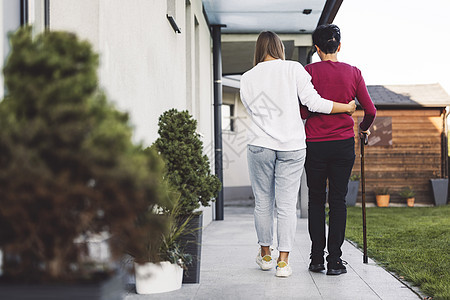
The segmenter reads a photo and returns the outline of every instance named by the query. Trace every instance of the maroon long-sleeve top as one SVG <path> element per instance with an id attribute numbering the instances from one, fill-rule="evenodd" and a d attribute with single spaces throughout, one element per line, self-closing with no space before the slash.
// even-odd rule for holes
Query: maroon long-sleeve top
<path id="1" fill-rule="evenodd" d="M 347 103 L 356 98 L 364 111 L 364 119 L 358 126 L 364 131 L 370 128 L 376 114 L 376 109 L 371 99 L 363 78 L 359 69 L 346 63 L 329 61 L 322 61 L 307 65 L 305 69 L 312 77 L 312 82 L 315 88 L 321 97 L 332 100 L 336 102 Z M 309 112 L 306 107 L 301 106 L 301 114 L 303 119 L 307 119 L 305 128 L 307 142 L 313 142 L 339 140 L 347 139 L 354 136 L 354 122 L 352 117 L 346 114 L 335 114 L 331 115 Z"/>

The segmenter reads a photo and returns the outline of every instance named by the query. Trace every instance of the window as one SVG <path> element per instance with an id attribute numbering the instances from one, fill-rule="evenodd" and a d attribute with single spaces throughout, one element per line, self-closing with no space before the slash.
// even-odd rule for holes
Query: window
<path id="1" fill-rule="evenodd" d="M 233 132 L 234 130 L 234 105 L 230 104 L 223 103 L 222 106 L 222 130 L 226 131 L 230 131 Z"/>
<path id="2" fill-rule="evenodd" d="M 33 26 L 35 32 L 41 32 L 45 29 L 49 29 L 50 25 L 50 0 L 20 0 L 20 22 L 21 26 L 29 24 Z"/>

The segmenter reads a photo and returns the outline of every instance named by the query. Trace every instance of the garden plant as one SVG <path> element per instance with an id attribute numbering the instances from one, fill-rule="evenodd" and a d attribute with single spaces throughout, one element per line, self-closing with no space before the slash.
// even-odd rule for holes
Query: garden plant
<path id="1" fill-rule="evenodd" d="M 210 164 L 207 156 L 203 154 L 203 143 L 200 138 L 200 134 L 196 133 L 197 127 L 197 121 L 190 115 L 188 111 L 179 111 L 175 109 L 171 109 L 161 115 L 159 121 L 159 137 L 154 144 L 165 160 L 167 168 L 167 177 L 172 186 L 176 188 L 180 194 L 180 209 L 179 214 L 183 216 L 189 216 L 202 205 L 209 206 L 210 202 L 221 188 L 221 184 L 219 180 L 215 175 L 211 174 Z"/>
<path id="2" fill-rule="evenodd" d="M 112 253 L 120 256 L 126 248 L 134 246 L 142 232 L 151 233 L 148 241 L 155 244 L 168 229 L 167 219 L 161 218 L 147 218 L 141 227 L 141 231 L 136 231 L 137 217 L 143 212 L 152 211 L 152 207 L 165 205 L 165 196 L 161 191 L 160 180 L 162 176 L 161 169 L 149 167 L 153 162 L 143 150 L 143 146 L 132 144 L 132 128 L 127 114 L 116 110 L 99 89 L 97 76 L 98 58 L 89 43 L 78 39 L 74 34 L 48 31 L 33 37 L 31 27 L 25 27 L 10 36 L 11 52 L 4 69 L 4 75 L 7 93 L 0 106 L 0 247 L 4 253 L 2 281 L 42 282 L 90 281 L 110 275 L 114 269 L 110 264 L 98 264 L 88 258 L 85 244 L 76 244 L 73 240 L 87 237 L 93 233 L 106 232 L 112 237 L 109 241 Z"/>

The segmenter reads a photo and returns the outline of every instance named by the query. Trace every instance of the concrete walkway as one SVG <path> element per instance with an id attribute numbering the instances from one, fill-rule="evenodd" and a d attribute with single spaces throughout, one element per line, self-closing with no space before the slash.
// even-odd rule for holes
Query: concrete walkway
<path id="1" fill-rule="evenodd" d="M 416 300 L 421 298 L 406 286 L 371 260 L 366 264 L 362 264 L 362 253 L 348 242 L 343 245 L 343 259 L 348 262 L 347 269 L 349 273 L 336 276 L 326 276 L 325 272 L 319 273 L 308 272 L 310 244 L 306 219 L 298 219 L 298 224 L 294 250 L 290 256 L 290 263 L 293 269 L 293 275 L 288 278 L 276 278 L 274 270 L 266 271 L 261 271 L 254 261 L 258 250 L 252 212 L 252 208 L 247 207 L 233 208 L 226 207 L 224 221 L 217 221 L 210 224 L 203 232 L 200 284 L 184 284 L 180 290 L 168 293 L 149 295 L 137 295 L 133 289 L 123 299 L 130 300 L 159 299 L 353 299 L 390 299 L 401 300 L 412 299 Z"/>

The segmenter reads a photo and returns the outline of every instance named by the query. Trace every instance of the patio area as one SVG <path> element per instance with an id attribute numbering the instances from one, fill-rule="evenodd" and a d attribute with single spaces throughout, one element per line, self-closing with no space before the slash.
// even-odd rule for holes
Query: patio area
<path id="1" fill-rule="evenodd" d="M 307 227 L 307 219 L 298 219 L 295 248 L 290 257 L 290 263 L 293 269 L 293 275 L 288 278 L 275 278 L 275 270 L 261 271 L 254 261 L 258 249 L 251 207 L 225 207 L 225 220 L 212 223 L 203 231 L 202 256 L 200 284 L 184 284 L 181 289 L 173 292 L 149 295 L 137 295 L 133 287 L 123 299 L 130 300 L 159 299 L 276 299 L 280 298 L 289 299 L 365 299 L 418 299 L 422 298 L 418 293 L 386 271 L 369 258 L 369 264 L 362 264 L 362 252 L 346 241 L 343 246 L 343 259 L 348 262 L 347 269 L 349 273 L 338 276 L 326 276 L 325 272 L 319 273 L 308 272 L 310 243 Z"/>

